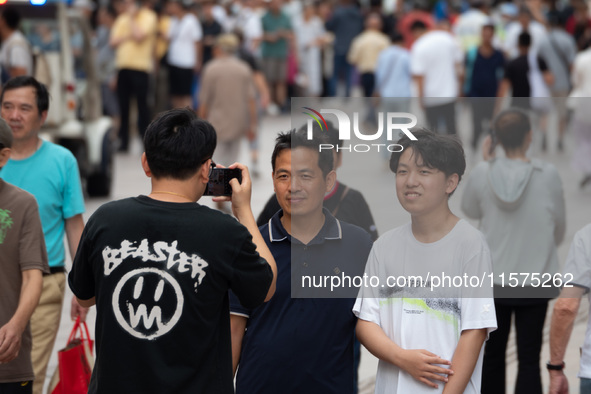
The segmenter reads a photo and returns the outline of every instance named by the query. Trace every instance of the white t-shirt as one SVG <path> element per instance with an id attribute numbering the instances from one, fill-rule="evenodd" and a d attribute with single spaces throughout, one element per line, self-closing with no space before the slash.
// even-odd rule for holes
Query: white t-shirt
<path id="1" fill-rule="evenodd" d="M 445 104 L 455 101 L 459 92 L 459 84 L 458 80 L 457 67 L 462 65 L 463 59 L 463 53 L 459 44 L 451 34 L 445 31 L 435 30 L 426 33 L 417 40 L 413 45 L 411 51 L 411 72 L 413 75 L 424 76 L 423 80 L 425 105 L 429 106 Z M 435 100 L 429 98 L 440 98 Z"/>
<path id="2" fill-rule="evenodd" d="M 479 295 L 488 295 L 484 298 L 463 298 L 468 291 L 454 289 L 455 298 L 411 298 L 416 289 L 411 286 L 390 288 L 381 286 L 377 289 L 362 288 L 353 309 L 358 318 L 378 324 L 390 339 L 404 349 L 425 349 L 451 361 L 462 330 L 488 328 L 489 333 L 497 327 L 492 288 L 489 283 L 478 290 Z M 412 233 L 410 223 L 387 232 L 375 242 L 367 262 L 366 273 L 369 277 L 378 276 L 381 284 L 389 277 L 420 275 L 424 278 L 445 274 L 449 276 L 478 275 L 492 273 L 490 252 L 482 234 L 464 220 L 460 220 L 448 234 L 438 241 L 427 244 L 417 241 Z M 410 375 L 392 364 L 380 360 L 377 372 L 375 394 L 438 393 L 443 392 L 444 384 L 439 382 L 436 390 L 416 380 Z M 474 371 L 465 391 L 468 394 L 480 394 L 483 350 L 481 349 Z"/>
<path id="3" fill-rule="evenodd" d="M 20 31 L 15 31 L 2 45 L 0 52 L 0 64 L 7 69 L 13 67 L 22 67 L 27 69 L 27 75 L 32 75 L 33 69 L 33 61 L 30 47 L 27 40 Z"/>
<path id="4" fill-rule="evenodd" d="M 571 284 L 576 284 L 587 288 L 587 294 L 591 302 L 591 293 L 588 292 L 591 287 L 591 224 L 589 224 L 582 229 L 578 231 L 575 235 L 568 254 L 564 270 L 564 275 L 573 274 L 573 279 Z M 580 364 L 579 378 L 584 378 L 591 379 L 591 305 L 590 310 Z"/>
<path id="5" fill-rule="evenodd" d="M 196 48 L 195 46 L 196 42 L 201 40 L 203 35 L 201 25 L 193 13 L 187 13 L 180 21 L 176 18 L 172 18 L 169 29 L 169 33 L 170 43 L 168 51 L 168 63 L 179 68 L 194 68 L 197 60 Z"/>

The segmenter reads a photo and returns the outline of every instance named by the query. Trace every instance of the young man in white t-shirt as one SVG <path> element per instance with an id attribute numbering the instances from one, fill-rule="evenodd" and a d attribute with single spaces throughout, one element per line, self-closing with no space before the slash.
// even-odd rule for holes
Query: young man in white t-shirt
<path id="1" fill-rule="evenodd" d="M 466 167 L 464 153 L 460 143 L 455 137 L 438 135 L 426 130 L 412 132 L 417 140 L 411 140 L 406 136 L 397 142 L 405 148 L 401 152 L 392 154 L 389 167 L 396 175 L 397 196 L 403 208 L 411 214 L 411 222 L 386 233 L 374 243 L 366 268 L 368 278 L 379 278 L 379 285 L 375 279 L 368 280 L 372 287 L 362 288 L 353 310 L 358 317 L 357 336 L 370 352 L 380 359 L 375 388 L 375 393 L 480 393 L 483 346 L 489 332 L 497 328 L 491 284 L 485 281 L 476 284 L 476 277 L 480 280 L 492 272 L 490 252 L 482 234 L 466 222 L 453 214 L 448 205 L 448 198 L 456 189 Z M 443 284 L 443 277 L 449 277 L 450 283 Z M 456 278 L 463 278 L 462 284 Z"/>

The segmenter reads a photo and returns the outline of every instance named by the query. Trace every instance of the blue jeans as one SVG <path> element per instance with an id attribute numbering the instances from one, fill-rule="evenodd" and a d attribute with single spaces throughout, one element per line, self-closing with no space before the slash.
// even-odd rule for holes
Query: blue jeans
<path id="1" fill-rule="evenodd" d="M 580 394 L 591 394 L 591 379 L 585 378 L 580 378 Z"/>
<path id="2" fill-rule="evenodd" d="M 333 60 L 333 74 L 330 81 L 329 85 L 329 89 L 328 93 L 330 97 L 334 97 L 336 95 L 338 82 L 341 76 L 345 79 L 346 89 L 345 96 L 348 97 L 350 96 L 352 74 L 353 68 L 350 63 L 348 63 L 346 54 L 340 55 L 335 54 Z"/>

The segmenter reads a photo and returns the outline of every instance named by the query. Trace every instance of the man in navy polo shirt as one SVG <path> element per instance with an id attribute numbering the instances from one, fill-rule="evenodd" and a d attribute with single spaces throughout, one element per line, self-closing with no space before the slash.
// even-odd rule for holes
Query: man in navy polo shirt
<path id="1" fill-rule="evenodd" d="M 353 336 L 356 319 L 351 311 L 358 288 L 347 284 L 331 289 L 331 277 L 361 277 L 372 244 L 370 236 L 360 228 L 337 220 L 323 206 L 324 194 L 332 189 L 336 176 L 333 170 L 333 153 L 329 150 L 318 151 L 320 139 L 307 140 L 305 129 L 278 135 L 272 158 L 274 190 L 281 209 L 260 230 L 277 263 L 278 273 L 276 293 L 268 303 L 254 309 L 243 308 L 235 297 L 231 297 L 232 342 L 234 369 L 240 366 L 236 379 L 236 393 L 321 393 L 350 394 L 356 392 L 354 385 Z M 329 283 L 322 282 L 323 278 L 329 278 Z"/>

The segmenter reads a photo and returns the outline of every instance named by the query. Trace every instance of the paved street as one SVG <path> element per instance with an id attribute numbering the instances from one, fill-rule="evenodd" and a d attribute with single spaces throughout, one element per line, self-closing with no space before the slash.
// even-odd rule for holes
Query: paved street
<path id="1" fill-rule="evenodd" d="M 394 178 L 378 155 L 371 155 L 361 161 L 352 159 L 349 153 L 345 151 L 343 167 L 339 171 L 339 179 L 362 192 L 370 205 L 380 234 L 409 220 L 408 216 L 399 206 L 394 193 Z M 552 134 L 549 141 L 550 151 L 546 154 L 537 156 L 552 162 L 557 166 L 562 177 L 567 205 L 567 232 L 564 243 L 559 247 L 559 260 L 563 263 L 575 232 L 591 221 L 591 188 L 582 191 L 577 187 L 581 175 L 572 170 L 570 164 L 570 154 L 573 142 L 570 134 L 566 136 L 565 152 L 560 154 L 555 151 L 554 135 Z M 264 119 L 260 140 L 260 166 L 261 178 L 253 180 L 253 193 L 252 204 L 255 217 L 259 213 L 267 199 L 273 193 L 270 159 L 276 132 L 290 129 L 290 118 L 285 116 Z M 143 194 L 148 194 L 150 189 L 149 180 L 143 173 L 140 166 L 141 143 L 136 139 L 129 154 L 116 156 L 116 173 L 112 200 Z M 579 357 L 579 347 L 584 338 L 587 304 L 585 300 L 571 340 L 566 360 L 566 370 L 571 387 L 578 387 L 577 373 Z M 366 351 L 363 352 L 360 376 L 361 393 L 373 393 L 373 380 L 377 367 L 377 360 Z M 57 364 L 56 351 L 65 345 L 71 326 L 69 315 L 69 301 L 72 294 L 68 291 L 59 334 L 48 373 L 52 374 Z M 515 348 L 511 339 L 508 355 L 508 387 L 512 387 L 517 369 Z M 106 199 L 87 200 L 85 219 L 89 217 Z M 462 190 L 460 184 L 460 189 L 451 197 L 450 204 L 456 214 L 463 216 L 459 208 Z M 469 169 L 479 161 L 479 157 L 471 152 L 467 152 Z M 550 358 L 547 340 L 543 348 L 542 359 L 544 363 Z M 88 320 L 92 332 L 94 332 L 94 309 Z M 249 160 L 245 143 L 242 161 L 248 164 Z M 373 189 L 376 179 L 383 185 L 383 191 Z M 544 368 L 542 374 L 546 391 L 547 387 L 547 373 Z M 460 134 L 464 141 L 469 141 L 464 131 L 460 127 Z M 200 202 L 211 206 L 210 198 L 203 198 Z M 374 207 L 390 207 L 384 209 Z"/>

